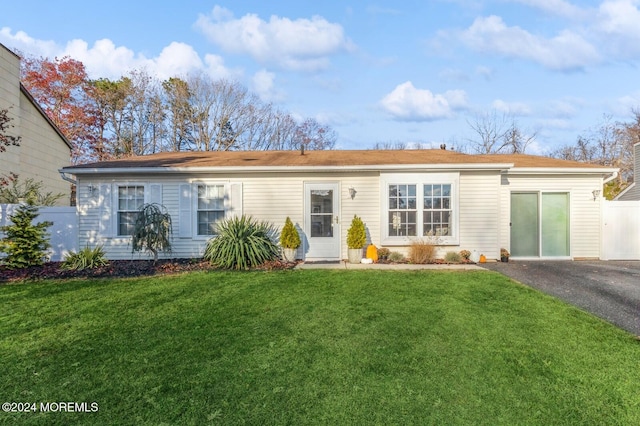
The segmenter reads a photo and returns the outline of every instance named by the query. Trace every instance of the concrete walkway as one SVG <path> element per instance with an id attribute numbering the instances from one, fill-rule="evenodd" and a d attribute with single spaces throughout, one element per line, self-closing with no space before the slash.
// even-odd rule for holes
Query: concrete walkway
<path id="1" fill-rule="evenodd" d="M 388 264 L 352 264 L 345 261 L 339 262 L 317 262 L 301 263 L 296 266 L 296 269 L 334 269 L 357 270 L 444 270 L 482 270 L 483 268 L 475 264 Z"/>

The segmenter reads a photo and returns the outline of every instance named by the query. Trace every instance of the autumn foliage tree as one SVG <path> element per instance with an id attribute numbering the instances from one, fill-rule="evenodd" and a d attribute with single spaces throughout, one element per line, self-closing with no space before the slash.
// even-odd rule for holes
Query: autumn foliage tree
<path id="1" fill-rule="evenodd" d="M 288 113 L 262 101 L 238 82 L 224 79 L 212 79 L 208 74 L 198 73 L 183 77 L 173 77 L 161 82 L 144 71 L 134 70 L 116 80 L 101 78 L 90 80 L 82 63 L 68 57 L 59 59 L 29 58 L 22 61 L 22 78 L 24 84 L 52 120 L 73 144 L 72 162 L 79 163 L 169 151 L 285 150 L 298 149 L 302 146 L 308 149 L 333 149 L 338 135 L 330 127 L 311 118 L 299 122 Z"/>
<path id="2" fill-rule="evenodd" d="M 83 63 L 68 57 L 50 59 L 43 58 L 23 58 L 21 71 L 22 82 L 50 118 L 72 144 L 72 163 L 80 163 L 95 159 L 96 145 L 99 141 L 99 119 L 91 93 L 92 89 Z"/>

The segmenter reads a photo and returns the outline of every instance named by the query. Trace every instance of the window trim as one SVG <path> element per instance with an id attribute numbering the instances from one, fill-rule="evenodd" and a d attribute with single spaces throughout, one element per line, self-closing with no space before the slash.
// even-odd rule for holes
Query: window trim
<path id="1" fill-rule="evenodd" d="M 224 218 L 229 217 L 231 204 L 230 195 L 231 186 L 229 181 L 211 180 L 200 180 L 191 182 L 191 219 L 193 224 L 192 227 L 192 239 L 197 240 L 208 240 L 217 236 L 215 235 L 201 235 L 197 233 L 199 232 L 198 225 L 198 187 L 202 185 L 207 186 L 222 186 L 224 191 L 223 206 Z"/>
<path id="2" fill-rule="evenodd" d="M 114 214 L 113 233 L 112 231 L 113 237 L 131 239 L 133 235 L 128 235 L 120 234 L 120 213 L 126 210 L 119 210 L 119 189 L 122 187 L 143 187 L 143 205 L 149 203 L 149 184 L 142 182 L 129 182 L 114 182 L 113 188 L 114 188 L 112 197 L 115 215 Z"/>
<path id="3" fill-rule="evenodd" d="M 201 211 L 220 211 L 218 210 L 200 210 L 198 204 L 199 186 L 210 187 L 222 187 L 223 195 L 222 199 L 223 201 L 222 212 L 223 218 L 227 218 L 229 207 L 229 187 L 228 183 L 222 182 L 193 182 L 193 190 L 194 230 L 194 238 L 198 239 L 202 238 L 205 239 L 209 239 L 216 236 L 216 234 L 199 234 L 199 224 L 198 216 Z"/>
<path id="4" fill-rule="evenodd" d="M 429 238 L 423 235 L 424 219 L 424 184 L 451 184 L 451 198 L 450 202 L 451 216 L 451 236 L 437 236 L 437 243 L 442 246 L 453 245 L 459 245 L 459 232 L 460 226 L 459 222 L 460 212 L 459 187 L 459 173 L 454 171 L 449 173 L 382 173 L 380 177 L 380 232 L 382 245 L 403 246 L 409 245 L 413 242 Z M 389 185 L 416 185 L 416 230 L 417 236 L 397 236 L 389 235 L 388 223 L 389 211 Z"/>

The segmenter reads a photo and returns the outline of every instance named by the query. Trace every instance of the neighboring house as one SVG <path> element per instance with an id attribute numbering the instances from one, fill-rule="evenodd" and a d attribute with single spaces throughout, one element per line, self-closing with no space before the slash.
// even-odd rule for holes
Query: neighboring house
<path id="1" fill-rule="evenodd" d="M 615 197 L 615 200 L 622 201 L 633 201 L 640 200 L 640 185 L 637 184 L 640 178 L 640 143 L 636 143 L 633 148 L 634 156 L 634 178 L 632 183 L 620 193 Z"/>
<path id="2" fill-rule="evenodd" d="M 12 135 L 21 137 L 20 146 L 16 147 L 12 146 L 0 154 L 0 175 L 7 175 L 11 172 L 18 174 L 21 183 L 30 178 L 37 182 L 43 182 L 43 192 L 61 193 L 65 196 L 57 201 L 60 206 L 70 206 L 71 187 L 69 182 L 64 182 L 57 170 L 70 164 L 71 152 L 71 145 L 57 127 L 47 116 L 38 104 L 20 82 L 20 58 L 0 43 L 0 109 L 8 109 L 8 114 L 12 119 L 9 124 L 15 126 L 7 132 Z"/>
<path id="3" fill-rule="evenodd" d="M 130 236 L 137 209 L 144 203 L 160 203 L 167 208 L 174 221 L 173 252 L 165 257 L 189 258 L 201 256 L 208 240 L 213 236 L 213 224 L 226 216 L 246 214 L 282 227 L 288 215 L 301 231 L 303 244 L 297 257 L 307 260 L 338 260 L 347 258 L 346 235 L 354 214 L 360 216 L 366 224 L 369 243 L 406 253 L 412 241 L 425 240 L 438 244 L 440 254 L 466 249 L 493 259 L 499 258 L 501 247 L 509 249 L 515 258 L 545 258 L 562 259 L 599 258 L 601 254 L 601 203 L 599 192 L 605 182 L 616 175 L 618 169 L 555 159 L 525 155 L 470 155 L 444 150 L 417 150 L 371 151 L 320 151 L 198 152 L 166 153 L 67 167 L 62 172 L 76 177 L 78 190 L 79 247 L 102 245 L 110 259 L 132 259 Z"/>

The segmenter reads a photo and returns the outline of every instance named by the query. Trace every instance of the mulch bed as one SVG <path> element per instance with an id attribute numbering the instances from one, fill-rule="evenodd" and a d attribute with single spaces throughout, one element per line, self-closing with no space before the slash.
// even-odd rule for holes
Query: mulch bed
<path id="1" fill-rule="evenodd" d="M 33 281 L 51 279 L 92 278 L 112 277 L 116 278 L 161 275 L 193 271 L 209 271 L 217 269 L 209 263 L 200 259 L 172 259 L 155 262 L 148 260 L 122 260 L 112 261 L 106 266 L 94 269 L 88 269 L 77 271 L 60 269 L 60 262 L 50 262 L 43 265 L 20 269 L 10 269 L 0 266 L 0 284 L 19 281 Z M 275 261 L 263 265 L 255 269 L 262 270 L 291 269 L 296 264 L 289 264 L 279 261 Z"/>

